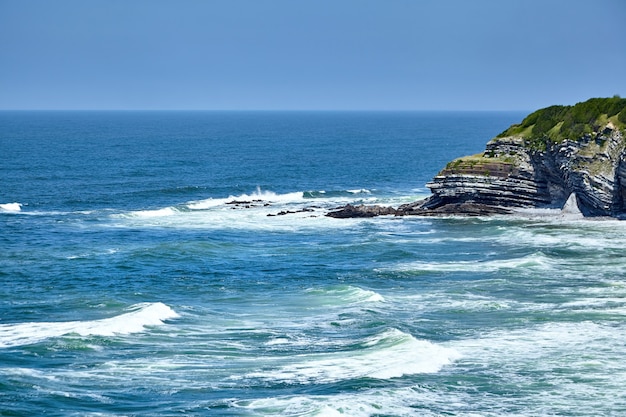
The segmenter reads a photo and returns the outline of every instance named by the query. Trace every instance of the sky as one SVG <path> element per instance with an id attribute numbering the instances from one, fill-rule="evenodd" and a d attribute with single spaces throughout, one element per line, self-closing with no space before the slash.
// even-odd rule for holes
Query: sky
<path id="1" fill-rule="evenodd" d="M 0 110 L 20 109 L 133 110 L 533 110 L 555 104 L 574 104 L 592 97 L 626 96 L 626 0 L 194 0 L 0 0 Z"/>

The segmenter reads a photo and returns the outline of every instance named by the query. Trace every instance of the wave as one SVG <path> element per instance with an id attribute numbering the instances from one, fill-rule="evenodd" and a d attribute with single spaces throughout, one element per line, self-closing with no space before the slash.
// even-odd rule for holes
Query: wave
<path id="1" fill-rule="evenodd" d="M 258 203 L 262 202 L 267 203 L 287 203 L 302 202 L 304 198 L 304 192 L 294 192 L 282 194 L 278 194 L 274 192 L 258 188 L 253 194 L 243 194 L 235 196 L 232 195 L 227 198 L 209 198 L 204 200 L 194 201 L 185 204 L 184 207 L 190 210 L 204 210 L 227 204 L 248 202 L 249 203 Z"/>
<path id="2" fill-rule="evenodd" d="M 457 393 L 438 394 L 427 388 L 415 387 L 363 388 L 347 393 L 319 394 L 318 395 L 306 394 L 271 397 L 263 397 L 250 400 L 236 400 L 231 403 L 237 407 L 247 410 L 249 415 L 260 416 L 315 416 L 336 417 L 347 416 L 354 417 L 393 416 L 407 416 L 434 417 L 443 415 L 430 409 L 436 410 L 439 403 L 452 403 L 458 407 L 461 402 L 461 395 Z M 416 414 L 416 404 L 420 404 L 419 414 Z M 467 400 L 463 405 L 471 403 Z M 385 414 L 380 414 L 383 409 Z"/>
<path id="3" fill-rule="evenodd" d="M 144 218 L 148 218 L 165 217 L 174 215 L 180 211 L 173 207 L 166 207 L 166 208 L 150 210 L 144 210 L 136 211 L 131 214 L 133 217 Z"/>
<path id="4" fill-rule="evenodd" d="M 314 199 L 324 199 L 340 197 L 349 197 L 354 198 L 355 195 L 365 194 L 366 195 L 370 195 L 374 192 L 372 190 L 364 189 L 350 189 L 348 190 L 324 190 L 312 191 L 314 190 L 305 191 L 303 194 L 305 198 Z"/>
<path id="5" fill-rule="evenodd" d="M 350 223 L 346 221 L 341 224 L 324 216 L 327 210 L 341 204 L 356 201 L 354 196 L 349 191 L 344 192 L 352 197 L 340 196 L 325 198 L 321 197 L 313 199 L 304 192 L 276 193 L 258 188 L 254 193 L 236 195 L 225 198 L 210 198 L 188 202 L 166 207 L 143 210 L 127 211 L 108 215 L 112 226 L 133 227 L 210 228 L 280 230 L 295 230 L 303 227 L 350 227 Z M 317 218 L 314 224 L 309 219 Z"/>
<path id="6" fill-rule="evenodd" d="M 434 263 L 430 262 L 412 262 L 399 264 L 391 269 L 398 271 L 406 271 L 411 272 L 416 271 L 439 272 L 454 272 L 458 271 L 473 272 L 493 272 L 504 269 L 531 268 L 536 268 L 544 270 L 551 268 L 553 263 L 549 257 L 540 252 L 537 252 L 530 255 L 519 258 L 484 261 L 458 261 Z"/>
<path id="7" fill-rule="evenodd" d="M 251 373 L 248 377 L 284 383 L 329 383 L 341 380 L 361 378 L 388 379 L 397 378 L 406 375 L 425 373 L 436 373 L 443 367 L 450 364 L 461 356 L 456 350 L 438 345 L 425 340 L 420 340 L 408 334 L 396 329 L 390 329 L 356 344 L 353 349 L 340 352 L 300 355 L 294 358 L 282 358 L 281 362 L 290 363 L 275 370 Z"/>
<path id="8" fill-rule="evenodd" d="M 333 304 L 338 303 L 342 305 L 346 303 L 353 304 L 367 303 L 384 302 L 384 297 L 379 293 L 353 286 L 341 286 L 328 289 L 308 289 L 306 292 L 313 295 L 319 295 L 323 304 Z"/>
<path id="9" fill-rule="evenodd" d="M 463 354 L 464 361 L 472 362 L 476 361 L 482 363 L 488 362 L 499 367 L 503 362 L 510 366 L 514 362 L 526 365 L 530 363 L 536 363 L 539 367 L 563 366 L 563 359 L 567 358 L 568 366 L 573 372 L 576 368 L 583 373 L 588 370 L 586 363 L 591 361 L 602 360 L 611 357 L 617 359 L 623 357 L 625 350 L 623 326 L 613 324 L 599 323 L 588 321 L 577 322 L 549 323 L 531 326 L 525 328 L 506 330 L 498 330 L 487 333 L 476 339 L 464 339 L 451 342 L 452 346 Z"/>
<path id="10" fill-rule="evenodd" d="M 267 190 L 263 190 L 259 187 L 255 192 L 249 194 L 231 195 L 226 198 L 215 198 L 211 197 L 206 199 L 190 201 L 179 205 L 155 209 L 133 211 L 119 215 L 123 217 L 150 218 L 165 217 L 192 211 L 204 211 L 219 208 L 254 208 L 280 205 L 307 204 L 314 200 L 330 204 L 334 203 L 339 204 L 354 201 L 355 196 L 364 195 L 370 196 L 372 191 L 365 189 L 344 190 L 336 191 L 300 191 L 284 193 L 278 193 Z M 367 200 L 375 201 L 376 197 L 372 197 Z"/>
<path id="11" fill-rule="evenodd" d="M 0 212 L 16 213 L 21 211 L 22 204 L 17 202 L 12 202 L 14 203 L 6 203 L 0 204 Z"/>
<path id="12" fill-rule="evenodd" d="M 134 305 L 129 308 L 131 311 L 120 315 L 105 319 L 86 321 L 52 322 L 35 322 L 0 325 L 0 348 L 33 344 L 49 338 L 75 334 L 82 336 L 110 336 L 130 334 L 144 331 L 146 326 L 153 326 L 162 325 L 164 320 L 179 317 L 177 313 L 165 304 L 159 302 L 155 303 L 143 303 Z"/>

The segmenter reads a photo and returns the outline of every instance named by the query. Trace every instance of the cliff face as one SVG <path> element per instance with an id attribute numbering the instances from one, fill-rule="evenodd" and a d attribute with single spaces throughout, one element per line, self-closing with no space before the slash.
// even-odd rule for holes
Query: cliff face
<path id="1" fill-rule="evenodd" d="M 461 203 L 478 204 L 495 207 L 541 207 L 562 208 L 572 192 L 577 196 L 579 210 L 586 216 L 620 216 L 626 214 L 626 153 L 623 132 L 608 121 L 590 133 L 586 133 L 576 140 L 545 141 L 542 150 L 522 135 L 498 137 L 489 142 L 483 154 L 460 158 L 448 164 L 428 185 L 433 194 L 422 207 L 430 210 Z"/>

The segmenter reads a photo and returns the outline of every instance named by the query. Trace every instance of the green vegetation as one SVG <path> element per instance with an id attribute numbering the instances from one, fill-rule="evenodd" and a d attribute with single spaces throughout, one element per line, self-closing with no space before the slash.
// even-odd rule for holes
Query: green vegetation
<path id="1" fill-rule="evenodd" d="M 497 157 L 492 155 L 477 154 L 455 159 L 448 163 L 443 171 L 438 174 L 442 175 L 444 171 L 459 173 L 469 173 L 480 174 L 486 176 L 490 176 L 494 174 L 494 172 L 501 172 L 503 171 L 510 172 L 516 164 L 516 161 L 514 157 L 510 155 L 500 156 Z"/>
<path id="2" fill-rule="evenodd" d="M 530 114 L 519 124 L 512 125 L 497 137 L 516 136 L 521 136 L 525 138 L 527 143 L 531 148 L 544 151 L 549 143 L 561 142 L 566 139 L 575 140 L 584 136 L 597 133 L 610 122 L 618 129 L 626 129 L 626 99 L 615 96 L 611 98 L 593 98 L 572 106 L 557 105 L 538 110 Z"/>

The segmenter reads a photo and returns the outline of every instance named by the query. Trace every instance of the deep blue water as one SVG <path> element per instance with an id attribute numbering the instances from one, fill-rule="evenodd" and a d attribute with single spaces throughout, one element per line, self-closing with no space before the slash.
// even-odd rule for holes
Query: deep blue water
<path id="1" fill-rule="evenodd" d="M 0 112 L 0 415 L 195 416 L 622 416 L 626 411 L 626 335 L 626 227 L 623 222 L 586 220 L 551 210 L 521 212 L 513 216 L 484 218 L 417 218 L 330 219 L 323 214 L 345 203 L 397 205 L 428 196 L 427 182 L 452 158 L 481 152 L 489 139 L 525 116 L 521 113 L 265 112 Z"/>

